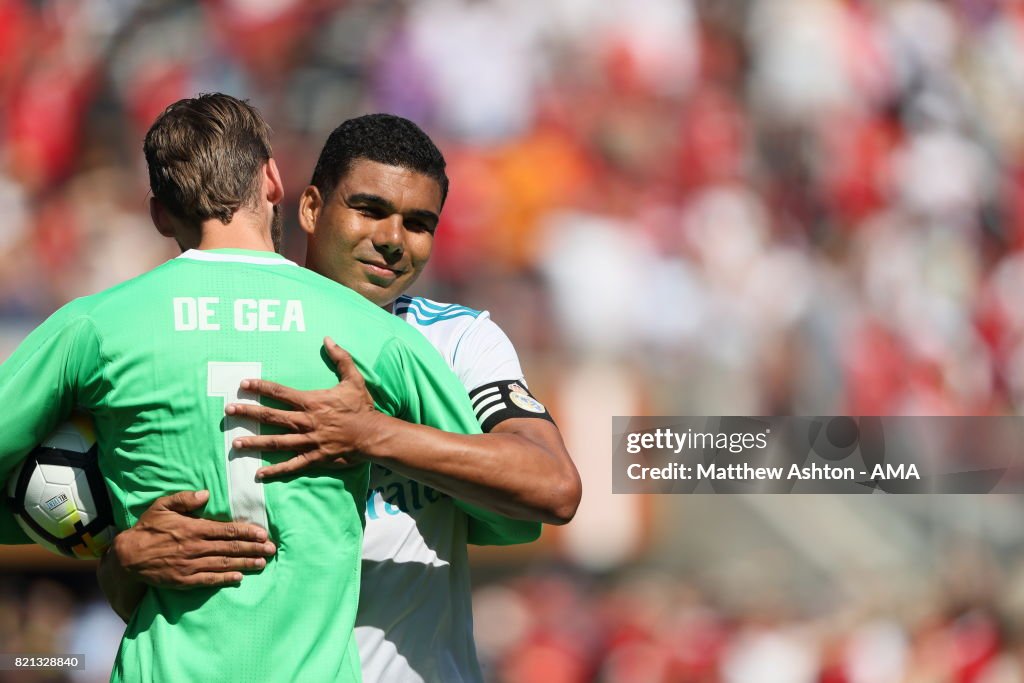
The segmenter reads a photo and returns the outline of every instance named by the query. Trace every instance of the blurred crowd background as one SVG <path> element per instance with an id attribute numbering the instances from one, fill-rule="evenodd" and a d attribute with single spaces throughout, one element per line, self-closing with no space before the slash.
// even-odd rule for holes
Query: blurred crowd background
<path id="1" fill-rule="evenodd" d="M 0 0 L 0 358 L 57 306 L 141 273 L 176 253 L 150 226 L 141 139 L 152 120 L 170 101 L 217 90 L 251 99 L 274 128 L 273 146 L 288 192 L 285 254 L 301 262 L 305 248 L 294 221 L 295 203 L 329 131 L 349 116 L 380 110 L 408 116 L 430 133 L 448 158 L 451 187 L 431 264 L 413 293 L 489 310 L 517 345 L 533 391 L 552 408 L 585 479 L 585 496 L 577 520 L 531 547 L 476 554 L 478 642 L 492 680 L 505 682 L 798 683 L 1022 683 L 1024 673 L 1024 504 L 1004 497 L 611 496 L 611 415 L 1017 414 L 1024 400 L 1024 153 L 1024 3 L 1019 0 L 210 0 Z M 103 679 L 121 627 L 95 598 L 91 576 L 15 554 L 0 556 L 0 649 L 99 652 L 80 680 Z"/>

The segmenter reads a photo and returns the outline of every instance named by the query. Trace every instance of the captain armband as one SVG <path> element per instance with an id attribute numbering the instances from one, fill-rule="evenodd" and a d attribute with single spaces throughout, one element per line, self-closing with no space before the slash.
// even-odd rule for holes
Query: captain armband
<path id="1" fill-rule="evenodd" d="M 533 396 L 521 381 L 503 380 L 483 385 L 472 390 L 469 395 L 474 411 L 483 431 L 489 432 L 498 424 L 510 418 L 538 418 L 554 422 L 546 407 Z"/>

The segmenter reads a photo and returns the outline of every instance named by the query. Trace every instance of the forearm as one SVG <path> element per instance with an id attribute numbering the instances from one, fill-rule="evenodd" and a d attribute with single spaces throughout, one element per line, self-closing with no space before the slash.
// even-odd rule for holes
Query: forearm
<path id="1" fill-rule="evenodd" d="M 513 518 L 563 524 L 571 519 L 579 502 L 579 484 L 575 469 L 568 459 L 556 456 L 551 445 L 517 433 L 506 432 L 474 435 L 455 434 L 407 422 L 378 413 L 373 416 L 372 428 L 365 430 L 368 435 L 360 445 L 359 452 L 369 460 L 465 502 Z"/>
<path id="2" fill-rule="evenodd" d="M 103 557 L 97 570 L 97 576 L 101 590 L 114 611 L 127 623 L 138 606 L 147 590 L 147 586 L 124 569 L 117 560 L 115 552 L 111 549 Z"/>

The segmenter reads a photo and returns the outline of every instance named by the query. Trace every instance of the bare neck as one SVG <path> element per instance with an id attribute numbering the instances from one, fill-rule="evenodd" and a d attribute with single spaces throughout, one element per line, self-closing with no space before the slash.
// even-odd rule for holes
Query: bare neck
<path id="1" fill-rule="evenodd" d="M 231 221 L 225 225 L 215 218 L 203 222 L 200 227 L 199 243 L 193 248 L 202 250 L 227 248 L 274 252 L 275 250 L 268 222 L 251 211 L 242 209 L 236 212 Z"/>

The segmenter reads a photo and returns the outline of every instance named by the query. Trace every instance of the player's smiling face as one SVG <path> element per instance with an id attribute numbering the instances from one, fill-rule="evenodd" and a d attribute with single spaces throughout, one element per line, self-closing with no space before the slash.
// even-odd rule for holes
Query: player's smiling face
<path id="1" fill-rule="evenodd" d="M 440 184 L 423 173 L 364 159 L 353 160 L 347 174 L 341 178 L 333 192 L 324 199 L 313 185 L 306 188 L 300 201 L 299 213 L 300 223 L 309 236 L 306 265 L 311 269 L 354 290 L 381 307 L 388 305 L 411 286 L 429 260 L 442 202 Z"/>

